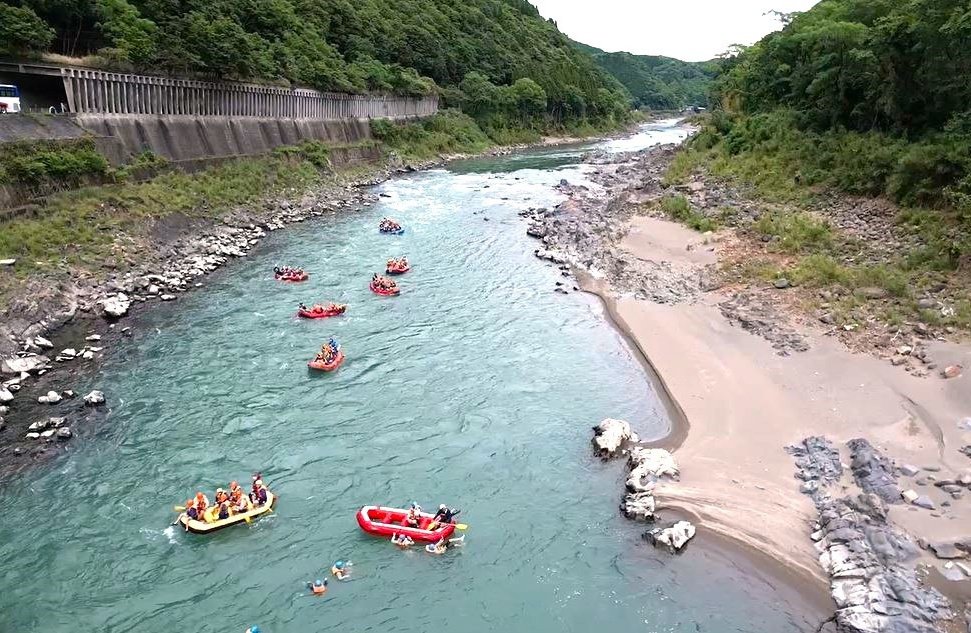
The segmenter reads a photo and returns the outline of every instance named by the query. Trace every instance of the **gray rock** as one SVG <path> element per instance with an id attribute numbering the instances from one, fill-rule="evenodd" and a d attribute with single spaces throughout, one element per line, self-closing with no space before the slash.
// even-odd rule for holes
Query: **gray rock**
<path id="1" fill-rule="evenodd" d="M 914 476 L 920 472 L 920 468 L 913 465 L 908 464 L 904 464 L 897 467 L 897 472 L 905 476 Z"/>
<path id="2" fill-rule="evenodd" d="M 925 495 L 920 495 L 915 501 L 914 499 L 913 505 L 930 510 L 935 510 L 936 506 L 929 496 Z"/>
<path id="3" fill-rule="evenodd" d="M 966 558 L 967 554 L 951 542 L 931 542 L 927 545 L 934 553 L 937 558 L 944 559 L 961 559 Z"/>
<path id="4" fill-rule="evenodd" d="M 171 294 L 164 294 L 159 297 L 163 301 L 171 301 L 176 299 L 176 296 Z"/>
<path id="5" fill-rule="evenodd" d="M 57 439 L 63 441 L 70 439 L 73 435 L 72 431 L 70 427 L 65 426 L 57 429 L 56 434 Z"/>
<path id="6" fill-rule="evenodd" d="M 883 299 L 888 297 L 889 293 L 886 289 L 878 287 L 866 287 L 856 290 L 857 294 L 866 299 Z"/>
<path id="7" fill-rule="evenodd" d="M 104 393 L 98 390 L 94 390 L 88 394 L 83 398 L 85 404 L 89 406 L 97 406 L 105 403 L 105 398 Z"/>
<path id="8" fill-rule="evenodd" d="M 4 403 L 11 402 L 14 398 L 13 394 L 6 388 L 0 387 L 0 403 Z"/>
<path id="9" fill-rule="evenodd" d="M 38 398 L 38 402 L 44 404 L 55 404 L 59 403 L 62 399 L 61 395 L 54 391 L 49 391 L 47 394 Z"/>
<path id="10" fill-rule="evenodd" d="M 127 314 L 131 304 L 131 299 L 124 293 L 120 292 L 113 296 L 101 299 L 98 303 L 101 314 L 107 318 L 119 318 Z"/>
<path id="11" fill-rule="evenodd" d="M 49 349 L 53 348 L 53 343 L 47 339 L 43 337 L 39 336 L 35 336 L 33 339 L 33 343 L 39 347 Z"/>
<path id="12" fill-rule="evenodd" d="M 899 503 L 901 496 L 901 489 L 897 486 L 891 462 L 884 456 L 865 439 L 853 439 L 848 443 L 851 453 L 851 467 L 855 480 L 862 490 L 876 494 L 887 503 Z"/>
<path id="13" fill-rule="evenodd" d="M 931 298 L 922 298 L 918 300 L 917 304 L 920 309 L 931 309 L 937 306 L 937 301 Z"/>
<path id="14" fill-rule="evenodd" d="M 597 455 L 604 459 L 608 459 L 612 457 L 627 444 L 638 441 L 637 435 L 631 430 L 630 424 L 624 421 L 611 418 L 606 418 L 593 428 L 594 434 L 593 442 Z"/>
<path id="15" fill-rule="evenodd" d="M 965 417 L 958 422 L 958 426 L 959 430 L 966 431 L 971 431 L 971 417 Z"/>
<path id="16" fill-rule="evenodd" d="M 786 289 L 791 286 L 790 282 L 784 278 L 778 278 L 772 283 L 776 289 Z"/>
<path id="17" fill-rule="evenodd" d="M 688 521 L 678 521 L 670 526 L 663 528 L 655 528 L 645 533 L 644 538 L 648 540 L 657 547 L 665 546 L 673 553 L 681 551 L 688 542 L 695 536 L 696 530 L 694 526 Z"/>
<path id="18" fill-rule="evenodd" d="M 49 357 L 39 355 L 17 358 L 10 358 L 0 361 L 0 373 L 5 374 L 18 374 L 29 373 L 41 369 L 50 363 Z"/>

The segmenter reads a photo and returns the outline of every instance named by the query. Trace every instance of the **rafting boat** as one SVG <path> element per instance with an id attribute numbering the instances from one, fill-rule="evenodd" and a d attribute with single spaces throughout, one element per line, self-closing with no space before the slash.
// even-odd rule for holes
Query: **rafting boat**
<path id="1" fill-rule="evenodd" d="M 305 281 L 309 278 L 309 274 L 305 272 L 298 275 L 275 275 L 275 278 L 280 281 L 291 282 L 301 282 Z"/>
<path id="2" fill-rule="evenodd" d="M 396 267 L 394 268 L 390 267 L 386 268 L 386 274 L 391 275 L 400 275 L 406 273 L 410 271 L 410 266 L 405 266 L 403 267 Z"/>
<path id="3" fill-rule="evenodd" d="M 404 234 L 405 230 L 403 227 L 399 227 L 396 229 L 387 229 L 379 228 L 379 232 L 386 234 L 396 235 L 400 235 Z"/>
<path id="4" fill-rule="evenodd" d="M 314 319 L 330 317 L 341 315 L 346 311 L 347 305 L 342 305 L 334 309 L 325 309 L 319 312 L 316 312 L 312 310 L 308 310 L 298 309 L 298 315 L 303 318 Z"/>
<path id="5" fill-rule="evenodd" d="M 327 371 L 327 372 L 336 370 L 345 360 L 345 355 L 339 348 L 333 361 L 329 363 L 313 360 L 308 363 L 309 368 L 322 371 Z"/>
<path id="6" fill-rule="evenodd" d="M 400 294 L 400 288 L 388 289 L 381 288 L 377 286 L 372 282 L 370 286 L 371 291 L 377 294 L 385 296 L 394 296 Z"/>
<path id="7" fill-rule="evenodd" d="M 272 507 L 277 499 L 273 493 L 267 490 L 267 502 L 263 505 L 256 507 L 246 512 L 236 514 L 225 519 L 210 522 L 191 519 L 184 513 L 179 517 L 179 524 L 183 526 L 187 531 L 198 534 L 207 534 L 218 530 L 245 522 L 268 513 L 272 510 Z M 216 508 L 210 508 L 211 511 Z"/>
<path id="8" fill-rule="evenodd" d="M 417 541 L 423 541 L 433 543 L 441 539 L 450 537 L 456 529 L 455 523 L 444 524 L 440 525 L 434 530 L 426 529 L 433 519 L 433 515 L 425 513 L 420 514 L 419 528 L 407 526 L 405 519 L 408 511 L 404 509 L 374 506 L 364 506 L 357 513 L 356 517 L 361 529 L 370 534 L 389 538 L 395 534 L 404 534 Z"/>

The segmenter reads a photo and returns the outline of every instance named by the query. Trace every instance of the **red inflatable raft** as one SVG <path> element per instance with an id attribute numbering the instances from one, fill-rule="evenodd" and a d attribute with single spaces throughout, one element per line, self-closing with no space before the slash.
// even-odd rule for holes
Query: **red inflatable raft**
<path id="1" fill-rule="evenodd" d="M 400 294 L 400 289 L 396 287 L 393 289 L 387 289 L 381 288 L 377 286 L 372 282 L 370 286 L 371 291 L 377 294 L 385 296 L 392 296 Z"/>
<path id="2" fill-rule="evenodd" d="M 276 275 L 275 277 L 277 280 L 289 282 L 301 282 L 306 281 L 309 277 L 308 273 L 305 272 L 298 275 Z"/>
<path id="3" fill-rule="evenodd" d="M 386 274 L 393 275 L 400 275 L 406 273 L 410 271 L 410 266 L 406 266 L 404 267 L 396 267 L 394 268 L 390 267 L 386 268 Z"/>
<path id="4" fill-rule="evenodd" d="M 417 541 L 436 542 L 443 538 L 449 538 L 454 532 L 456 527 L 454 523 L 440 525 L 433 531 L 426 529 L 433 519 L 433 515 L 422 513 L 419 528 L 409 527 L 405 522 L 407 511 L 402 509 L 374 506 L 364 506 L 358 512 L 356 517 L 361 529 L 368 533 L 389 538 L 395 534 L 404 534 Z"/>
<path id="5" fill-rule="evenodd" d="M 338 350 L 337 355 L 331 363 L 326 363 L 322 361 L 318 361 L 314 360 L 309 362 L 308 365 L 311 369 L 330 372 L 335 370 L 345 361 L 345 354 L 340 350 Z"/>
<path id="6" fill-rule="evenodd" d="M 298 309 L 298 314 L 300 317 L 312 319 L 331 317 L 341 315 L 345 313 L 347 306 L 343 305 L 335 309 L 325 309 L 319 312 L 316 312 L 312 310 L 308 310 Z"/>

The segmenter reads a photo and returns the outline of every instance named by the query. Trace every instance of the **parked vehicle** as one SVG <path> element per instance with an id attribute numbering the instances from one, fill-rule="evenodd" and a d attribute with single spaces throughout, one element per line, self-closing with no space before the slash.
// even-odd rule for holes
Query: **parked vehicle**
<path id="1" fill-rule="evenodd" d="M 0 84 L 0 113 L 16 113 L 21 111 L 20 94 L 19 90 L 16 85 L 6 84 Z"/>

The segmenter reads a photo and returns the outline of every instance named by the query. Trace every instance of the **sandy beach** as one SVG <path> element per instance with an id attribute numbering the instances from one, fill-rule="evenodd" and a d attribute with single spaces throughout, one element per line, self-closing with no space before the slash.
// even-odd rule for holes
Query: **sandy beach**
<path id="1" fill-rule="evenodd" d="M 812 341 L 810 351 L 786 357 L 777 355 L 768 342 L 728 323 L 716 306 L 727 294 L 716 290 L 695 303 L 664 305 L 628 297 L 612 301 L 611 312 L 661 376 L 670 396 L 683 411 L 691 428 L 679 446 L 671 446 L 683 471 L 680 482 L 665 485 L 659 503 L 695 516 L 704 528 L 737 539 L 810 576 L 825 579 L 808 534 L 816 513 L 809 498 L 799 494 L 792 458 L 782 449 L 811 435 L 825 435 L 838 444 L 857 437 L 865 437 L 899 463 L 942 468 L 943 473 L 964 473 L 971 465 L 956 449 L 968 442 L 969 434 L 960 432 L 957 422 L 971 411 L 971 392 L 965 380 L 918 379 L 871 356 L 849 353 L 840 343 L 813 331 L 801 331 Z M 674 223 L 655 218 L 635 217 L 621 247 L 639 259 L 668 262 L 684 270 L 716 260 L 718 251 L 685 248 L 703 241 L 699 234 Z M 910 532 L 930 540 L 965 536 L 971 515 L 971 503 L 955 503 L 942 514 L 908 506 L 892 506 L 891 518 Z M 947 362 L 971 366 L 971 347 L 938 343 L 933 353 Z M 939 504 L 949 499 L 941 490 L 927 485 L 926 492 Z"/>
<path id="2" fill-rule="evenodd" d="M 628 155 L 588 155 L 590 184 L 561 183 L 559 190 L 568 198 L 554 209 L 531 212 L 527 233 L 543 241 L 536 257 L 573 268 L 583 290 L 600 296 L 611 319 L 639 351 L 669 405 L 672 433 L 646 444 L 672 451 L 681 473 L 675 482 L 664 477 L 653 493 L 662 527 L 674 518 L 688 517 L 701 534 L 727 539 L 829 592 L 835 603 L 838 629 L 857 631 L 904 630 L 939 631 L 963 626 L 971 577 L 971 499 L 971 463 L 965 453 L 971 440 L 970 344 L 944 341 L 922 323 L 907 323 L 879 334 L 904 357 L 914 351 L 913 362 L 891 362 L 888 356 L 850 350 L 851 333 L 801 310 L 790 283 L 736 282 L 721 272 L 751 252 L 750 238 L 730 227 L 704 235 L 666 218 L 656 203 L 678 189 L 663 179 L 676 150 L 670 147 Z M 706 184 L 695 179 L 690 185 L 703 201 Z"/>

